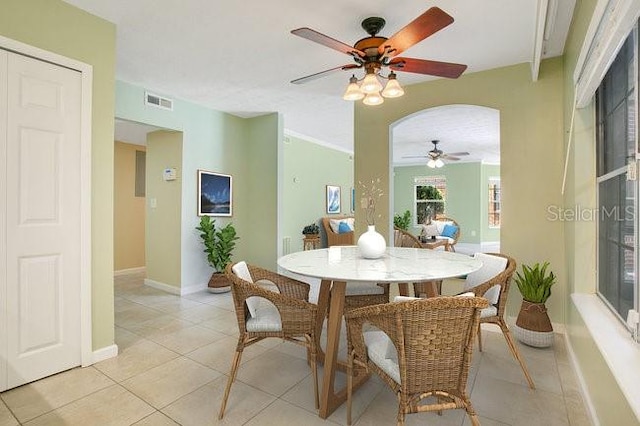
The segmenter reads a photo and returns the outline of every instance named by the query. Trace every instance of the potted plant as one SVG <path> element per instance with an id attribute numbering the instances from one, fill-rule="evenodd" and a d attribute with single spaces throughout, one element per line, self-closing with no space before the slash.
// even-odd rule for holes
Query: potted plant
<path id="1" fill-rule="evenodd" d="M 200 225 L 195 228 L 200 232 L 200 236 L 205 247 L 203 251 L 207 254 L 207 260 L 209 264 L 214 270 L 208 284 L 209 291 L 213 293 L 222 293 L 230 290 L 230 284 L 224 274 L 224 269 L 231 261 L 231 255 L 235 247 L 235 241 L 239 238 L 233 225 L 229 223 L 224 227 L 216 229 L 215 224 L 215 219 L 211 219 L 210 216 L 203 216 L 200 221 Z"/>
<path id="2" fill-rule="evenodd" d="M 306 237 L 304 238 L 313 239 L 318 237 L 320 231 L 319 227 L 316 223 L 312 223 L 303 227 L 302 234 Z"/>
<path id="3" fill-rule="evenodd" d="M 394 226 L 405 231 L 408 231 L 409 226 L 411 222 L 411 212 L 408 210 L 406 210 L 403 215 L 397 214 L 394 215 Z"/>
<path id="4" fill-rule="evenodd" d="M 547 347 L 553 344 L 553 328 L 546 309 L 545 303 L 551 294 L 551 288 L 557 279 L 551 271 L 547 272 L 549 262 L 544 262 L 541 266 L 538 262 L 532 266 L 522 265 L 522 274 L 517 271 L 514 279 L 523 297 L 521 308 L 513 332 L 517 339 L 528 345 L 538 347 Z"/>

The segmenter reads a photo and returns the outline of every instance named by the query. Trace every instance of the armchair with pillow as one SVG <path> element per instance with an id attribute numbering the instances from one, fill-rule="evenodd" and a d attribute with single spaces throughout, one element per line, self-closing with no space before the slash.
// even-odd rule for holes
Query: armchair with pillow
<path id="1" fill-rule="evenodd" d="M 323 217 L 322 220 L 323 227 L 327 236 L 327 243 L 328 247 L 339 245 L 354 245 L 354 217 L 350 216 L 333 216 L 331 217 Z"/>
<path id="2" fill-rule="evenodd" d="M 448 248 L 449 246 L 450 251 L 455 251 L 455 245 L 460 238 L 461 232 L 459 224 L 453 219 L 446 217 L 439 217 L 436 219 L 432 220 L 430 224 L 422 225 L 422 230 L 420 236 L 428 239 L 434 237 L 436 240 L 447 239 L 449 243 Z"/>

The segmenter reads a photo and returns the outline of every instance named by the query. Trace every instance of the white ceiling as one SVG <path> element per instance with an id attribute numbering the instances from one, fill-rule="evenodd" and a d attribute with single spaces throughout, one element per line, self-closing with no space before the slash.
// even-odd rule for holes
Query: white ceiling
<path id="1" fill-rule="evenodd" d="M 117 79 L 138 85 L 157 93 L 186 100 L 243 117 L 250 117 L 276 111 L 283 114 L 286 131 L 321 141 L 347 151 L 353 150 L 353 104 L 340 99 L 351 74 L 340 72 L 300 85 L 290 84 L 291 80 L 352 62 L 347 55 L 290 34 L 291 29 L 309 27 L 350 45 L 367 35 L 359 25 L 365 17 L 381 16 L 388 22 L 379 35 L 389 37 L 432 6 L 438 6 L 455 18 L 454 23 L 404 52 L 402 56 L 467 64 L 469 73 L 525 62 L 535 63 L 536 56 L 553 57 L 562 53 L 575 0 L 449 0 L 445 1 L 327 0 L 312 3 L 295 0 L 274 0 L 259 2 L 192 0 L 180 2 L 161 2 L 157 0 L 65 0 L 69 3 L 117 24 Z M 458 131 L 445 146 L 445 133 L 433 134 L 434 122 L 407 120 L 408 129 L 396 128 L 395 134 L 413 134 L 413 139 L 443 139 L 443 151 L 473 150 L 453 145 L 466 139 Z M 429 80 L 433 77 L 398 72 L 398 79 L 404 86 Z M 548 3 L 549 8 L 545 38 L 545 13 L 537 10 Z"/>

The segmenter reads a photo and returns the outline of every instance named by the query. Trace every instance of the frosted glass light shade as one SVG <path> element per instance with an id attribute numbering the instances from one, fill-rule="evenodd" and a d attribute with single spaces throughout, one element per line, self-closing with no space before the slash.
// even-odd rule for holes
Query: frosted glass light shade
<path id="1" fill-rule="evenodd" d="M 431 159 L 427 162 L 427 166 L 431 168 L 435 168 L 436 166 L 436 161 L 432 159 Z"/>
<path id="2" fill-rule="evenodd" d="M 360 89 L 360 88 L 357 83 L 353 82 L 351 82 L 348 86 L 343 96 L 343 100 L 354 101 L 359 100 L 363 98 L 365 96 Z"/>
<path id="3" fill-rule="evenodd" d="M 402 96 L 404 93 L 403 89 L 396 78 L 395 73 L 391 73 L 389 76 L 389 79 L 383 91 L 382 92 L 382 96 L 388 98 L 393 98 Z"/>
<path id="4" fill-rule="evenodd" d="M 384 100 L 378 91 L 374 93 L 371 93 L 366 95 L 363 101 L 364 104 L 372 106 L 381 104 L 385 101 Z"/>
<path id="5" fill-rule="evenodd" d="M 383 89 L 382 85 L 379 81 L 375 74 L 369 73 L 364 78 L 360 87 L 361 91 L 366 94 L 370 94 L 379 92 Z"/>
<path id="6" fill-rule="evenodd" d="M 444 166 L 444 162 L 439 158 L 436 160 L 435 161 L 435 166 L 436 168 L 440 168 Z"/>

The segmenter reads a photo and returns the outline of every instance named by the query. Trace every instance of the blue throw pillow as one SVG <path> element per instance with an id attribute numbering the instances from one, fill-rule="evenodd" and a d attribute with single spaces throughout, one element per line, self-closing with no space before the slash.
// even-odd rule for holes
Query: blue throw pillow
<path id="1" fill-rule="evenodd" d="M 339 223 L 338 232 L 339 234 L 351 232 L 351 229 L 347 223 L 342 221 L 342 222 Z"/>
<path id="2" fill-rule="evenodd" d="M 441 235 L 450 238 L 455 238 L 455 236 L 458 230 L 458 226 L 452 225 L 447 224 L 443 229 Z"/>

